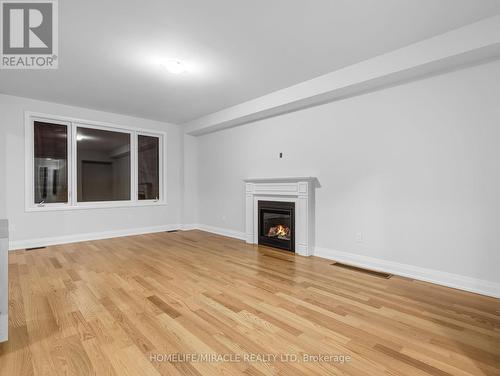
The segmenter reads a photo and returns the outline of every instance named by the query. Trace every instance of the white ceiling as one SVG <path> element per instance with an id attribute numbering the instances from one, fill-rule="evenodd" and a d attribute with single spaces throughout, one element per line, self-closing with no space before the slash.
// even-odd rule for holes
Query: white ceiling
<path id="1" fill-rule="evenodd" d="M 58 70 L 28 71 L 0 70 L 0 92 L 171 122 L 182 123 L 315 77 L 340 68 L 482 19 L 500 13 L 500 1 L 496 0 L 198 0 L 119 0 L 86 0 L 82 1 L 60 1 L 60 57 Z M 159 61 L 168 58 L 178 58 L 192 64 L 192 72 L 176 76 L 160 68 Z"/>

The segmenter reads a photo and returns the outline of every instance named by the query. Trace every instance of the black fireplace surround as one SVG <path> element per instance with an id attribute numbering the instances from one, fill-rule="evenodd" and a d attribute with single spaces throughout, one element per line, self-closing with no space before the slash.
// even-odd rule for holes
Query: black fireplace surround
<path id="1" fill-rule="evenodd" d="M 258 225 L 258 243 L 294 252 L 295 248 L 295 203 L 291 202 L 271 201 L 258 201 L 258 214 L 259 218 Z"/>

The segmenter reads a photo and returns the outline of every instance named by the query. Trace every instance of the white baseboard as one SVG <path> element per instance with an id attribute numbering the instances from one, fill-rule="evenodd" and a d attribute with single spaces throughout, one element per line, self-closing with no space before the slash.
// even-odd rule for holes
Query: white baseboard
<path id="1" fill-rule="evenodd" d="M 149 227 L 118 230 L 90 233 L 69 235 L 54 237 L 12 241 L 9 242 L 9 249 L 10 251 L 29 248 L 42 247 L 54 245 L 72 243 L 84 241 L 97 240 L 120 237 L 153 233 L 176 230 L 180 229 L 181 225 L 177 224 L 170 224 L 172 225 L 153 226 Z"/>
<path id="2" fill-rule="evenodd" d="M 357 266 L 423 281 L 489 296 L 493 297 L 500 298 L 500 284 L 495 282 L 484 280 L 474 278 L 437 270 L 424 268 L 365 256 L 318 247 L 316 247 L 314 253 L 315 256 L 333 260 Z"/>
<path id="3" fill-rule="evenodd" d="M 234 238 L 241 240 L 245 240 L 247 235 L 243 232 L 227 229 L 206 225 L 200 224 L 191 224 L 189 225 L 181 225 L 181 229 L 185 231 L 188 230 L 193 230 L 195 229 L 216 234 L 229 237 Z"/>
<path id="4" fill-rule="evenodd" d="M 182 224 L 179 229 L 179 230 L 183 231 L 187 231 L 199 229 L 198 228 L 199 225 L 195 224 Z"/>
<path id="5" fill-rule="evenodd" d="M 97 240 L 120 237 L 137 235 L 175 230 L 187 231 L 196 229 L 225 236 L 245 240 L 245 234 L 241 232 L 210 226 L 198 224 L 175 224 L 168 225 L 129 229 L 70 235 L 22 240 L 11 240 L 9 243 L 9 251 L 22 249 L 72 243 L 84 241 Z"/>

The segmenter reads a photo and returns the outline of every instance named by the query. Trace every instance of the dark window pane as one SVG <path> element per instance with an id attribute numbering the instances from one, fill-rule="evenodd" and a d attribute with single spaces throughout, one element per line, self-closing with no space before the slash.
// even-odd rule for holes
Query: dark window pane
<path id="1" fill-rule="evenodd" d="M 159 137 L 154 137 L 139 135 L 138 138 L 138 200 L 144 200 L 159 199 Z"/>
<path id="2" fill-rule="evenodd" d="M 77 198 L 79 202 L 113 201 L 130 200 L 131 171 L 130 156 L 130 134 L 110 131 L 78 127 L 77 130 Z"/>
<path id="3" fill-rule="evenodd" d="M 34 199 L 35 203 L 68 203 L 68 164 L 67 143 L 68 133 L 67 126 L 35 121 L 34 124 Z"/>

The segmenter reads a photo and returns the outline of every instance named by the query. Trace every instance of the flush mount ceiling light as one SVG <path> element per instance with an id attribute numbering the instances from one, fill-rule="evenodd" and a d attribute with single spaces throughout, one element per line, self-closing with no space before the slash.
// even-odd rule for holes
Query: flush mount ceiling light
<path id="1" fill-rule="evenodd" d="M 173 74 L 180 74 L 186 72 L 187 70 L 186 64 L 181 61 L 172 59 L 166 61 L 161 64 L 167 71 Z"/>

